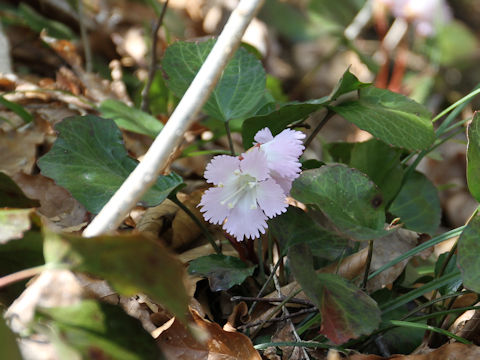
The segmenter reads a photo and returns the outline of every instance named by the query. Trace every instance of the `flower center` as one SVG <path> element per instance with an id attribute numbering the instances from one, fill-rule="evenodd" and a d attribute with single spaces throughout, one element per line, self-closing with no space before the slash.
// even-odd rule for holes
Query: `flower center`
<path id="1" fill-rule="evenodd" d="M 227 205 L 230 209 L 235 207 L 238 202 L 243 199 L 247 198 L 247 200 L 250 204 L 250 209 L 256 209 L 257 205 L 255 193 L 255 189 L 257 185 L 257 179 L 247 174 L 242 174 L 239 170 L 235 171 L 236 178 L 230 185 L 225 185 L 224 189 L 225 195 L 220 203 L 223 205 Z"/>

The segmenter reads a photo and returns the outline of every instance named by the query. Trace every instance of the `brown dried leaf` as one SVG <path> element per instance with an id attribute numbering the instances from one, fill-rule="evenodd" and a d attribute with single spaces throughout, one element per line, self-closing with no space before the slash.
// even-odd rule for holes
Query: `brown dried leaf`
<path id="1" fill-rule="evenodd" d="M 190 360 L 204 359 L 215 360 L 261 360 L 259 353 L 254 349 L 250 339 L 241 333 L 225 331 L 217 324 L 206 320 L 200 317 L 196 311 L 191 310 L 191 315 L 196 326 L 198 327 L 202 334 L 208 337 L 203 343 L 193 337 L 192 335 L 179 321 L 175 320 L 171 326 L 160 334 L 157 341 L 164 354 L 167 359 Z"/>
<path id="2" fill-rule="evenodd" d="M 45 216 L 57 226 L 61 228 L 66 228 L 75 226 L 82 223 L 86 220 L 87 210 L 76 200 L 72 196 L 68 191 L 54 183 L 54 181 L 41 175 L 27 175 L 23 173 L 18 173 L 12 177 L 18 185 L 27 196 L 33 199 L 40 201 L 40 205 L 39 212 Z"/>
<path id="3" fill-rule="evenodd" d="M 171 247 L 175 249 L 184 248 L 198 238 L 201 233 L 200 227 L 183 211 L 178 211 L 172 223 L 172 231 L 173 233 Z M 199 204 L 203 191 L 198 190 L 191 193 L 182 203 L 199 219 L 203 222 L 203 217 L 197 205 Z"/>
<path id="4" fill-rule="evenodd" d="M 292 328 L 291 324 L 287 321 L 287 322 L 280 323 L 275 333 L 272 337 L 272 342 L 295 342 L 296 340 L 294 333 L 292 332 Z M 300 360 L 304 359 L 303 354 L 302 348 L 299 347 L 287 346 L 278 347 L 282 350 L 282 360 L 289 360 L 287 359 L 296 360 Z"/>
<path id="5" fill-rule="evenodd" d="M 27 173 L 31 173 L 36 159 L 36 151 L 37 145 L 43 142 L 44 138 L 43 132 L 40 132 L 35 129 L 30 128 L 23 132 L 15 131 L 5 132 L 0 129 L 0 170 L 11 176 L 21 171 Z"/>

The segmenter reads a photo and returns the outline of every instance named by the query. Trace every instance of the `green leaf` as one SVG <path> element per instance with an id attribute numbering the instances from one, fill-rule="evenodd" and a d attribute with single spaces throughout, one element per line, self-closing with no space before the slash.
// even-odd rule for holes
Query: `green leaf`
<path id="1" fill-rule="evenodd" d="M 274 136 L 284 130 L 289 125 L 304 119 L 312 113 L 324 107 L 329 102 L 328 97 L 323 97 L 323 98 L 302 102 L 292 102 L 285 104 L 277 110 L 265 115 L 260 115 L 251 117 L 245 120 L 242 125 L 242 132 L 243 144 L 246 150 L 253 145 L 254 137 L 258 131 L 266 127 L 269 128 Z"/>
<path id="2" fill-rule="evenodd" d="M 100 110 L 103 116 L 103 117 L 112 119 L 120 128 L 137 133 L 147 135 L 154 139 L 163 128 L 163 124 L 154 117 L 134 107 L 130 107 L 124 103 L 117 100 L 109 99 L 102 102 L 100 106 Z"/>
<path id="3" fill-rule="evenodd" d="M 57 184 L 65 188 L 92 213 L 98 213 L 137 165 L 138 161 L 128 156 L 124 146 L 121 132 L 112 120 L 105 119 L 92 115 L 68 117 L 54 127 L 60 133 L 51 150 L 37 161 L 42 174 L 55 180 Z M 148 206 L 157 205 L 163 201 L 173 189 L 182 183 L 181 177 L 174 173 L 164 176 L 160 176 L 155 184 L 145 195 L 142 201 Z"/>
<path id="4" fill-rule="evenodd" d="M 422 150 L 427 148 L 432 144 L 435 139 L 435 135 L 431 121 L 431 114 L 424 106 L 400 94 L 394 93 L 387 90 L 371 87 L 359 89 L 359 99 L 345 102 L 333 107 L 331 109 L 360 128 L 370 133 L 381 140 L 391 145 L 414 150 Z"/>
<path id="5" fill-rule="evenodd" d="M 253 109 L 265 92 L 266 76 L 261 62 L 244 48 L 240 47 L 228 64 L 210 97 L 203 109 L 205 113 L 220 120 L 227 121 L 252 115 Z M 204 42 L 176 42 L 167 48 L 162 62 L 162 66 L 168 87 L 180 98 L 184 94 L 215 44 L 215 40 L 212 39 Z"/>
<path id="6" fill-rule="evenodd" d="M 256 266 L 249 267 L 241 260 L 235 257 L 218 254 L 211 254 L 213 255 L 203 256 L 191 261 L 188 270 L 190 274 L 204 276 L 208 278 L 211 290 L 214 291 L 228 290 L 235 285 L 241 284 L 247 277 L 252 275 Z"/>
<path id="7" fill-rule="evenodd" d="M 454 254 L 450 259 L 446 267 L 443 268 L 445 260 L 450 256 L 449 252 L 446 252 L 439 255 L 437 260 L 435 264 L 435 275 L 438 277 L 444 274 L 452 273 L 458 271 L 457 266 L 457 255 Z M 441 295 L 451 294 L 459 290 L 459 288 L 463 283 L 462 279 L 455 279 L 457 280 L 452 282 L 438 289 Z"/>
<path id="8" fill-rule="evenodd" d="M 47 30 L 48 35 L 60 39 L 73 39 L 76 37 L 73 31 L 68 27 L 62 23 L 43 16 L 31 7 L 23 2 L 19 6 L 19 13 L 21 17 L 24 21 L 30 28 L 38 33 L 45 29 Z"/>
<path id="9" fill-rule="evenodd" d="M 45 325 L 42 329 L 46 332 L 52 342 L 64 359 L 68 353 L 69 357 L 76 355 L 80 355 L 82 359 L 110 359 L 127 360 L 160 359 L 160 351 L 151 335 L 145 331 L 139 321 L 129 316 L 119 307 L 104 303 L 97 302 L 93 300 L 85 300 L 78 304 L 66 307 L 38 308 L 35 315 L 35 320 Z"/>
<path id="10" fill-rule="evenodd" d="M 476 292 L 480 292 L 480 277 L 478 276 L 480 272 L 480 240 L 479 242 L 480 234 L 480 216 L 476 215 L 467 225 L 460 236 L 458 243 L 458 265 L 461 271 L 464 284 L 465 287 Z"/>
<path id="11" fill-rule="evenodd" d="M 335 1 L 327 0 L 316 0 L 309 3 L 309 10 L 326 21 L 334 24 L 339 27 L 343 28 L 350 24 L 355 16 L 364 4 L 365 0 L 339 0 Z"/>
<path id="12" fill-rule="evenodd" d="M 342 142 L 330 142 L 332 143 L 327 143 L 323 145 L 324 153 L 324 158 L 326 162 L 336 162 L 340 163 L 349 164 L 350 163 L 351 153 L 356 143 Z"/>
<path id="13" fill-rule="evenodd" d="M 377 328 L 380 322 L 380 311 L 375 301 L 355 286 L 339 276 L 331 274 L 317 274 L 313 267 L 312 253 L 306 244 L 301 244 L 290 248 L 288 256 L 293 274 L 310 300 L 319 308 L 322 319 L 321 333 L 328 337 L 334 344 L 341 344 L 353 338 L 368 334 Z"/>
<path id="14" fill-rule="evenodd" d="M 385 217 L 383 196 L 374 183 L 364 174 L 355 169 L 340 165 L 325 165 L 320 168 L 304 171 L 300 177 L 294 181 L 291 192 L 292 197 L 306 204 L 316 205 L 333 223 L 339 230 L 357 240 L 369 240 L 384 236 L 389 232 L 384 229 Z"/>
<path id="15" fill-rule="evenodd" d="M 474 116 L 472 121 L 468 127 L 467 135 L 468 139 L 467 154 L 467 181 L 469 190 L 472 195 L 476 200 L 480 202 L 480 112 L 475 112 Z"/>
<path id="16" fill-rule="evenodd" d="M 282 252 L 287 251 L 290 247 L 300 243 L 308 243 L 313 254 L 318 257 L 325 258 L 332 261 L 338 258 L 343 252 L 348 245 L 349 240 L 323 227 L 319 224 L 305 212 L 298 208 L 292 206 L 288 208 L 287 212 L 268 221 L 268 228 L 280 243 Z"/>
<path id="17" fill-rule="evenodd" d="M 386 204 L 390 203 L 397 194 L 401 186 L 403 175 L 403 171 L 400 160 L 402 154 L 402 150 L 391 147 L 381 141 L 374 139 L 360 143 L 355 143 L 352 150 L 349 165 L 359 170 L 367 175 L 381 190 Z"/>
<path id="18" fill-rule="evenodd" d="M 73 270 L 88 273 L 106 280 L 120 293 L 126 296 L 130 296 L 140 293 L 144 293 L 163 305 L 180 319 L 184 320 L 189 300 L 183 285 L 184 268 L 182 263 L 174 257 L 158 242 L 139 234 L 108 235 L 89 238 L 68 234 L 56 234 L 44 228 L 44 254 L 47 264 L 66 264 Z"/>
<path id="19" fill-rule="evenodd" d="M 390 206 L 389 211 L 403 222 L 406 228 L 417 232 L 433 234 L 439 228 L 441 217 L 441 208 L 437 188 L 421 173 L 417 172 L 413 172 L 408 178 L 395 199 Z"/>
<path id="20" fill-rule="evenodd" d="M 16 344 L 15 336 L 6 325 L 4 320 L 0 316 L 0 358 L 4 359 L 13 360 L 22 360 L 22 356 L 20 354 L 17 343 Z"/>
<path id="21" fill-rule="evenodd" d="M 40 207 L 39 201 L 35 200 L 29 199 L 18 186 L 9 176 L 4 173 L 0 171 L 0 207 L 23 208 Z"/>
<path id="22" fill-rule="evenodd" d="M 360 82 L 356 76 L 355 76 L 347 69 L 328 98 L 332 100 L 335 100 L 342 95 L 359 89 L 363 87 L 369 86 L 372 84 Z"/>
<path id="23" fill-rule="evenodd" d="M 2 96 L 0 94 L 0 104 L 12 111 L 24 120 L 25 123 L 30 123 L 33 119 L 33 115 L 22 107 L 22 106 L 16 103 L 10 101 L 6 99 Z"/>
<path id="24" fill-rule="evenodd" d="M 440 27 L 433 43 L 433 57 L 443 65 L 451 66 L 463 63 L 467 60 L 473 60 L 475 56 L 475 51 L 478 47 L 478 41 L 476 35 L 463 23 L 461 21 L 453 20 Z"/>

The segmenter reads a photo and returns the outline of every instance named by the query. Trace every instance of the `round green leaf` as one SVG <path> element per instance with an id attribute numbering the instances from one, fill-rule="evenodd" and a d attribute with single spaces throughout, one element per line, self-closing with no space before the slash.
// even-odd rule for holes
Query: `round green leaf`
<path id="1" fill-rule="evenodd" d="M 203 109 L 205 113 L 220 120 L 227 121 L 238 118 L 243 118 L 254 114 L 253 110 L 265 93 L 266 85 L 266 76 L 261 62 L 244 48 L 240 47 L 228 64 L 206 104 Z M 215 44 L 215 40 L 212 39 L 204 42 L 177 42 L 168 47 L 162 61 L 162 66 L 168 87 L 180 98 L 184 94 Z"/>
<path id="2" fill-rule="evenodd" d="M 245 149 L 250 148 L 253 144 L 255 134 L 260 130 L 266 127 L 269 128 L 274 136 L 281 132 L 289 125 L 304 119 L 312 113 L 324 107 L 329 102 L 328 97 L 302 102 L 292 102 L 285 104 L 277 110 L 271 112 L 267 114 L 254 116 L 244 121 L 242 125 L 242 136 Z"/>
<path id="3" fill-rule="evenodd" d="M 288 256 L 293 274 L 307 296 L 320 310 L 322 321 L 321 332 L 336 344 L 340 344 L 358 336 L 371 333 L 380 324 L 380 311 L 377 304 L 373 299 L 349 282 L 337 275 L 323 273 L 317 274 L 314 269 L 311 251 L 306 244 L 300 244 L 290 248 Z"/>
<path id="4" fill-rule="evenodd" d="M 458 243 L 458 264 L 461 271 L 464 284 L 465 287 L 476 292 L 480 292 L 480 240 L 480 217 L 478 214 L 470 221 L 460 236 Z"/>
<path id="5" fill-rule="evenodd" d="M 304 171 L 300 177 L 294 181 L 291 193 L 294 198 L 306 204 L 316 205 L 333 223 L 338 229 L 356 240 L 369 240 L 383 236 L 389 233 L 384 229 L 385 217 L 383 196 L 375 184 L 365 175 L 358 170 L 341 165 L 327 165 L 320 168 Z"/>
<path id="6" fill-rule="evenodd" d="M 323 227 L 305 212 L 298 208 L 294 207 L 289 207 L 286 213 L 279 215 L 268 221 L 268 228 L 280 243 L 282 251 L 286 251 L 291 246 L 301 243 L 308 243 L 314 255 L 323 258 L 333 261 L 341 256 L 348 244 L 348 239 L 337 234 Z"/>
<path id="7" fill-rule="evenodd" d="M 397 194 L 402 182 L 403 174 L 403 170 L 400 161 L 402 150 L 393 148 L 381 141 L 374 139 L 365 142 L 355 143 L 351 152 L 350 159 L 350 166 L 355 168 L 366 174 L 382 191 L 385 203 L 388 204 Z"/>
<path id="8" fill-rule="evenodd" d="M 435 138 L 430 112 L 422 105 L 400 94 L 371 86 L 359 89 L 359 96 L 358 100 L 344 102 L 336 106 L 331 109 L 349 121 L 383 141 L 394 146 L 415 150 L 422 150 L 428 148 L 433 142 Z"/>
<path id="9" fill-rule="evenodd" d="M 395 216 L 400 217 L 401 221 L 405 224 L 406 228 L 417 232 L 433 234 L 437 229 L 440 224 L 441 216 L 441 212 L 440 201 L 436 187 L 421 173 L 417 172 L 413 172 L 407 180 L 391 205 L 389 211 Z"/>
<path id="10" fill-rule="evenodd" d="M 51 150 L 37 161 L 42 174 L 55 180 L 57 184 L 65 188 L 92 213 L 98 213 L 138 164 L 136 160 L 128 156 L 124 146 L 121 132 L 112 120 L 106 119 L 91 115 L 66 118 L 54 128 L 60 133 Z M 143 197 L 143 202 L 148 206 L 158 205 L 167 197 L 170 192 L 182 183 L 181 177 L 174 173 L 164 176 L 160 176 L 155 184 Z"/>
<path id="11" fill-rule="evenodd" d="M 109 99 L 102 102 L 100 106 L 100 111 L 104 117 L 112 119 L 120 128 L 137 133 L 146 135 L 155 138 L 162 129 L 163 125 L 160 121 L 151 115 L 137 108 L 131 107 L 120 101 L 112 99 Z"/>
<path id="12" fill-rule="evenodd" d="M 200 275 L 208 278 L 211 290 L 214 291 L 228 290 L 235 285 L 241 284 L 247 277 L 252 275 L 256 266 L 249 267 L 241 260 L 235 257 L 218 254 L 211 254 L 213 255 L 204 256 L 191 261 L 188 270 L 190 274 Z"/>

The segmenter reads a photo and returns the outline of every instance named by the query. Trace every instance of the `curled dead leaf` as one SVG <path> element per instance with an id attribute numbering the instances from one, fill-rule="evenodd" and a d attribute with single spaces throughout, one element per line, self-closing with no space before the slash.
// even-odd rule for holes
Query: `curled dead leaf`
<path id="1" fill-rule="evenodd" d="M 193 322 L 208 339 L 204 342 L 197 340 L 179 321 L 175 320 L 167 330 L 163 331 L 157 339 L 157 342 L 165 356 L 167 360 L 173 359 L 184 360 L 198 360 L 202 359 L 217 360 L 261 360 L 259 353 L 254 348 L 249 338 L 242 334 L 237 332 L 224 331 L 218 324 L 205 320 L 194 310 L 190 310 Z"/>
<path id="2" fill-rule="evenodd" d="M 168 246 L 173 249 L 184 249 L 201 235 L 201 230 L 191 218 L 173 202 L 167 199 L 161 204 L 155 207 L 147 209 L 144 215 L 137 225 L 137 230 L 143 232 L 147 232 L 160 239 Z M 179 199 L 198 219 L 204 219 L 197 207 L 203 192 L 195 191 L 188 195 L 182 194 L 178 194 Z"/>
<path id="3" fill-rule="evenodd" d="M 13 131 L 5 132 L 0 129 L 0 170 L 11 176 L 21 171 L 27 173 L 31 173 L 36 160 L 37 145 L 42 143 L 44 139 L 44 134 L 34 128 L 30 128 L 25 131 Z"/>
<path id="4" fill-rule="evenodd" d="M 83 223 L 86 219 L 87 212 L 83 205 L 73 198 L 69 192 L 60 186 L 56 185 L 54 181 L 40 174 L 34 175 L 28 175 L 24 173 L 17 173 L 12 177 L 26 195 L 31 198 L 39 201 L 41 206 L 38 210 L 41 214 L 48 218 L 54 225 L 63 229 L 73 227 Z"/>

